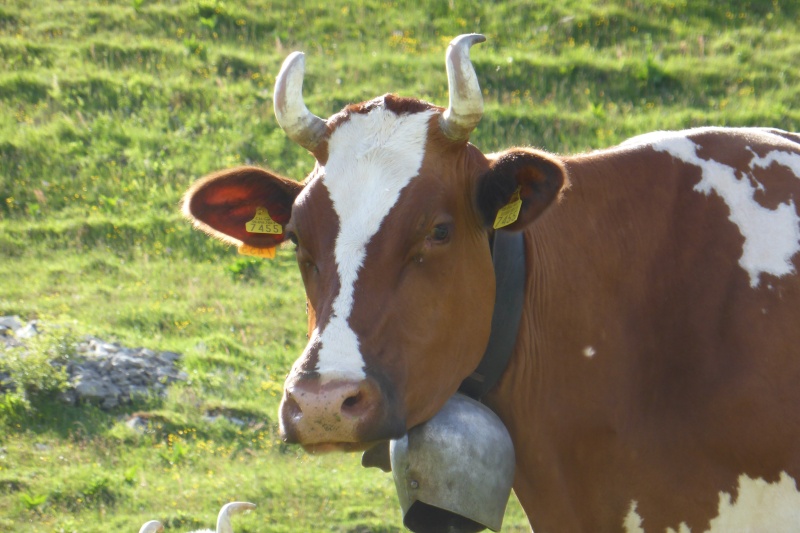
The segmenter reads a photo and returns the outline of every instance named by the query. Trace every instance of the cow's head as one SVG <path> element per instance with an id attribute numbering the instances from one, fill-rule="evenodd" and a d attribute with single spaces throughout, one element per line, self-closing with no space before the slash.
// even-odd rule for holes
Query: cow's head
<path id="1" fill-rule="evenodd" d="M 188 190 L 183 209 L 199 228 L 232 243 L 257 249 L 271 248 L 287 239 L 293 241 L 308 300 L 309 341 L 286 381 L 279 417 L 283 437 L 311 449 L 362 449 L 371 442 L 396 437 L 434 415 L 478 364 L 488 341 L 495 291 L 489 240 L 496 215 L 518 189 L 523 204 L 519 218 L 506 229 L 514 231 L 527 226 L 557 196 L 565 177 L 561 165 L 545 154 L 522 148 L 486 157 L 467 140 L 481 117 L 484 103 L 469 54 L 471 44 L 485 40 L 477 34 L 456 38 L 446 52 L 451 101 L 447 110 L 418 100 L 388 95 L 346 108 L 326 121 L 310 113 L 302 100 L 303 54 L 293 53 L 284 63 L 276 83 L 274 104 L 278 121 L 289 137 L 311 151 L 318 163 L 302 185 L 253 166 L 230 169 L 206 177 Z M 262 207 L 278 225 L 275 233 L 251 232 L 247 225 Z"/>

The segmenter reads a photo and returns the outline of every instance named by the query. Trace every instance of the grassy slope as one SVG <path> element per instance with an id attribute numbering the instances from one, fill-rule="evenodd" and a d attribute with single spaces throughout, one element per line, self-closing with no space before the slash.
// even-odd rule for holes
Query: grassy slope
<path id="1" fill-rule="evenodd" d="M 516 142 L 558 151 L 576 151 L 605 146 L 644 131 L 709 124 L 766 125 L 797 130 L 800 123 L 800 38 L 796 31 L 800 9 L 795 1 L 660 0 L 527 2 L 431 1 L 274 1 L 112 2 L 0 0 L 0 313 L 65 323 L 78 333 L 113 336 L 128 344 L 183 351 L 191 382 L 174 388 L 165 402 L 151 401 L 111 415 L 90 408 L 54 409 L 46 401 L 27 412 L 9 400 L 0 405 L 0 530 L 77 531 L 136 530 L 145 519 L 159 518 L 178 530 L 213 524 L 217 508 L 230 498 L 248 499 L 260 505 L 255 514 L 237 520 L 237 531 L 393 531 L 401 526 L 389 477 L 360 469 L 354 456 L 314 458 L 280 446 L 274 432 L 275 411 L 282 378 L 304 341 L 303 292 L 289 250 L 272 263 L 251 262 L 189 229 L 176 212 L 180 194 L 194 179 L 212 170 L 241 163 L 262 164 L 299 180 L 312 165 L 309 156 L 286 140 L 271 114 L 271 88 L 282 59 L 294 49 L 307 51 L 306 101 L 313 112 L 325 117 L 345 105 L 390 91 L 447 103 L 443 55 L 448 40 L 459 33 L 479 31 L 490 39 L 472 52 L 485 95 L 487 112 L 472 140 L 488 152 Z M 127 430 L 117 417 L 136 408 L 151 415 L 152 431 L 141 437 Z M 254 422 L 244 429 L 202 420 L 203 413 L 228 410 Z M 506 523 L 524 529 L 524 517 L 515 505 Z"/>

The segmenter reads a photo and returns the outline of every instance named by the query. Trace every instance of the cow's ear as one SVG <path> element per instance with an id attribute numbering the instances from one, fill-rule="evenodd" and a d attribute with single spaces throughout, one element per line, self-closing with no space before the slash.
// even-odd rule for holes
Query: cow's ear
<path id="1" fill-rule="evenodd" d="M 566 171 L 560 162 L 549 154 L 529 149 L 516 148 L 490 157 L 490 167 L 479 179 L 477 190 L 477 205 L 486 226 L 513 231 L 522 230 L 542 213 L 558 196 L 564 184 Z"/>
<path id="2" fill-rule="evenodd" d="M 188 190 L 183 199 L 183 212 L 199 229 L 228 243 L 238 245 L 246 245 L 259 249 L 268 249 L 276 246 L 286 239 L 284 227 L 289 221 L 294 200 L 303 188 L 302 184 L 255 167 L 238 167 L 217 172 L 198 181 Z"/>

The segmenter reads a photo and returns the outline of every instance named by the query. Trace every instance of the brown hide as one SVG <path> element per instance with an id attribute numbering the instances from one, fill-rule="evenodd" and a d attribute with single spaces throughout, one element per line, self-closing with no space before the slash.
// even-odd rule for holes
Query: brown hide
<path id="1" fill-rule="evenodd" d="M 668 154 L 642 146 L 563 159 L 572 182 L 561 202 L 525 231 L 529 267 L 526 305 L 515 358 L 488 401 L 509 427 L 519 454 L 515 490 L 537 533 L 555 531 L 619 531 L 633 501 L 645 531 L 664 531 L 684 523 L 693 531 L 705 531 L 717 513 L 722 491 L 736 497 L 739 475 L 776 483 L 782 471 L 800 480 L 799 429 L 795 409 L 800 403 L 800 328 L 796 327 L 799 282 L 795 274 L 779 277 L 762 274 L 756 289 L 738 263 L 744 241 L 725 202 L 716 194 L 705 195 L 694 190 L 701 177 L 698 167 L 678 161 Z M 778 148 L 798 153 L 799 146 L 719 131 L 696 136 L 698 154 L 746 171 L 752 155 L 747 147 L 762 155 Z M 766 207 L 798 197 L 800 183 L 784 167 L 777 165 L 751 172 L 767 191 L 755 196 Z"/>

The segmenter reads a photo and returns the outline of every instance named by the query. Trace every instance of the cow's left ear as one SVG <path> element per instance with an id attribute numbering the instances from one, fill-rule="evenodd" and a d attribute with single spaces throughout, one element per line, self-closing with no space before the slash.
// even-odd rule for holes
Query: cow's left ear
<path id="1" fill-rule="evenodd" d="M 228 243 L 238 245 L 246 245 L 256 249 L 267 249 L 275 247 L 286 239 L 284 228 L 289 221 L 294 200 L 303 188 L 302 184 L 256 167 L 238 167 L 221 171 L 201 179 L 188 190 L 183 199 L 183 212 L 199 229 Z"/>
<path id="2" fill-rule="evenodd" d="M 566 170 L 560 162 L 549 154 L 530 149 L 516 148 L 490 157 L 490 167 L 479 179 L 477 190 L 477 205 L 486 227 L 501 227 L 505 230 L 518 231 L 523 229 L 540 215 L 558 196 L 565 182 Z"/>

